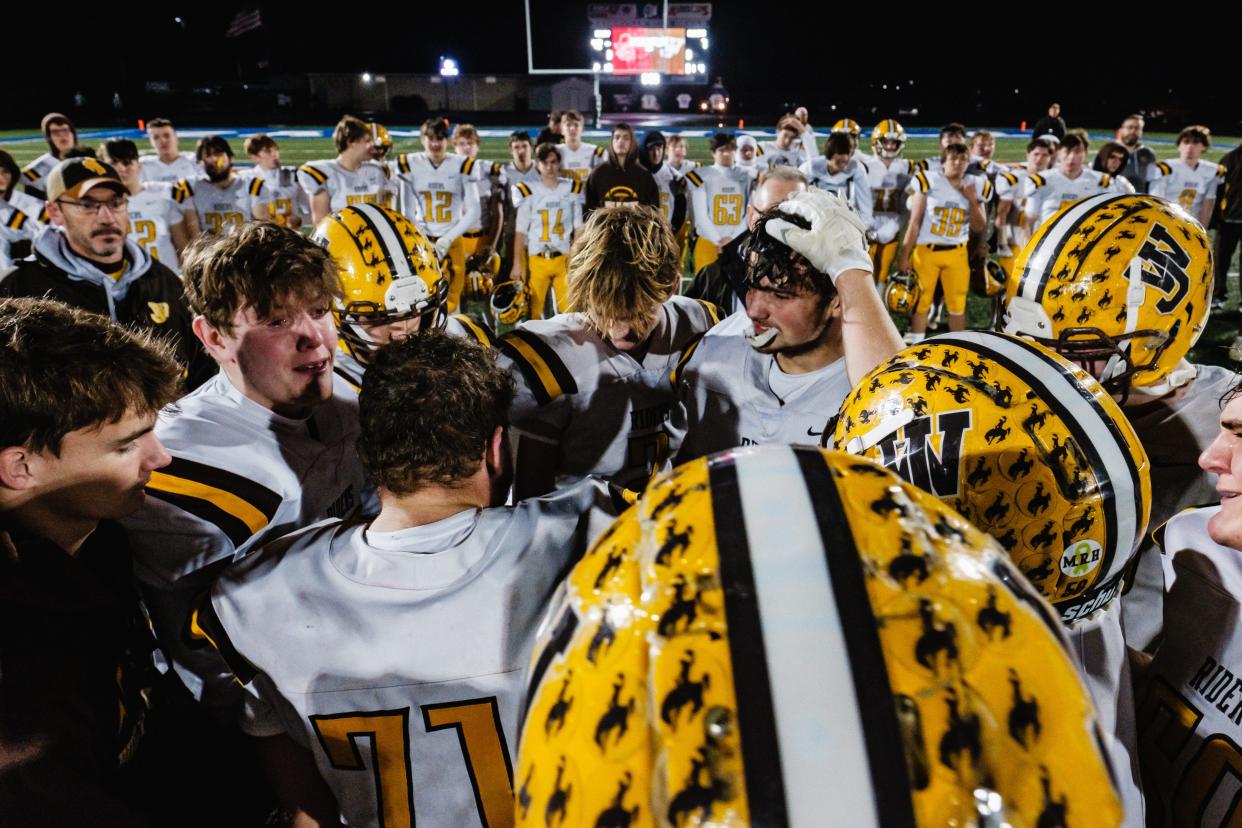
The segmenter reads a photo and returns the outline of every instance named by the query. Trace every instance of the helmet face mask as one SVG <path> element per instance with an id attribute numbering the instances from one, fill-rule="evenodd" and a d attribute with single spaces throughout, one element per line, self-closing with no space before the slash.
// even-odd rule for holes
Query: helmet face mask
<path id="1" fill-rule="evenodd" d="M 921 287 L 915 274 L 911 272 L 897 272 L 889 275 L 884 290 L 884 299 L 886 307 L 893 313 L 908 316 L 913 313 L 921 297 Z"/>
<path id="2" fill-rule="evenodd" d="M 527 309 L 527 298 L 524 285 L 514 281 L 506 281 L 494 286 L 490 302 L 491 309 L 497 321 L 504 324 L 515 325 L 523 318 Z"/>

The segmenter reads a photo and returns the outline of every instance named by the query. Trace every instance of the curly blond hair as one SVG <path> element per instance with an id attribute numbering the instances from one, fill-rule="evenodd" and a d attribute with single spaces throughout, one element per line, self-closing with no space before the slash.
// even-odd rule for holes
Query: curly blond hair
<path id="1" fill-rule="evenodd" d="M 592 327 L 603 333 L 615 322 L 629 322 L 639 329 L 643 321 L 653 319 L 659 307 L 674 294 L 680 279 L 680 248 L 670 227 L 657 210 L 650 206 L 625 206 L 600 208 L 592 213 L 572 245 L 568 270 L 569 308 L 583 313 Z"/>

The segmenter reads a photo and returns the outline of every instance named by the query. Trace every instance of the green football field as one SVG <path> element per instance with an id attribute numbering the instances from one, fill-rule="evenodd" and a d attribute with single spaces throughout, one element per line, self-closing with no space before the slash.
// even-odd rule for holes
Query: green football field
<path id="1" fill-rule="evenodd" d="M 1197 346 L 1191 353 L 1192 361 L 1234 366 L 1228 356 L 1228 348 L 1242 325 L 1237 279 L 1239 264 L 1236 255 L 1230 269 L 1232 275 L 1226 308 L 1214 312 Z M 281 138 L 280 143 L 283 164 L 296 165 L 306 161 L 335 157 L 336 152 L 331 140 L 320 138 Z M 10 152 L 19 165 L 24 165 L 46 151 L 46 145 L 41 141 L 12 142 L 8 139 L 37 136 L 37 131 L 0 131 L 0 148 Z M 997 138 L 994 159 L 1004 162 L 1024 160 L 1027 138 Z M 991 318 L 991 302 L 971 294 L 968 301 L 967 315 L 971 328 L 982 328 L 989 325 Z M 938 154 L 938 140 L 933 137 L 913 137 L 907 143 L 905 156 L 916 160 Z M 484 137 L 481 143 L 480 156 L 486 159 L 509 160 L 507 139 L 499 137 Z M 1169 141 L 1152 145 L 1158 157 L 1175 157 L 1174 134 L 1149 133 L 1145 138 L 1152 141 Z M 707 139 L 690 137 L 688 141 L 689 157 L 707 163 L 712 162 Z M 1205 159 L 1215 161 L 1239 143 L 1239 139 L 1216 136 L 1213 147 L 1205 153 Z M 394 137 L 394 154 L 420 150 L 422 145 L 416 138 Z M 193 149 L 193 141 L 183 139 L 182 150 Z M 240 138 L 234 141 L 234 151 L 241 154 Z M 601 138 L 587 135 L 588 142 L 603 143 Z M 150 150 L 140 140 L 140 150 Z M 531 135 L 537 134 L 538 127 L 531 127 Z M 1093 140 L 1093 146 L 1098 147 L 1103 141 Z"/>

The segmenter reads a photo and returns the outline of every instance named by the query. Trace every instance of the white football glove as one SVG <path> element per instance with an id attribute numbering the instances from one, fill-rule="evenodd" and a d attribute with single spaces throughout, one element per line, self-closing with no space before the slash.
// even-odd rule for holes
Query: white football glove
<path id="1" fill-rule="evenodd" d="M 442 260 L 448 256 L 449 250 L 452 244 L 452 240 L 443 237 L 435 242 L 434 247 L 437 258 Z"/>
<path id="2" fill-rule="evenodd" d="M 870 273 L 873 269 L 865 237 L 866 227 L 840 194 L 815 189 L 795 193 L 777 206 L 781 212 L 806 219 L 810 224 L 809 231 L 780 218 L 769 220 L 765 225 L 767 233 L 806 258 L 817 271 L 827 274 L 834 283 L 841 272 L 856 268 Z"/>

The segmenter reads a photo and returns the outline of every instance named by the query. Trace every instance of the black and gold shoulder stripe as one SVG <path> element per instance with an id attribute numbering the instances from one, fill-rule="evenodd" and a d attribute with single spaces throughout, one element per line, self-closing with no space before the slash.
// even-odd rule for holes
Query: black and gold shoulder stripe
<path id="1" fill-rule="evenodd" d="M 328 177 L 326 174 L 309 164 L 303 164 L 298 171 L 305 173 L 317 183 L 323 186 L 326 182 Z"/>
<path id="2" fill-rule="evenodd" d="M 28 167 L 21 170 L 22 174 L 29 182 L 34 183 L 38 181 L 43 177 L 35 167 Z"/>
<path id="3" fill-rule="evenodd" d="M 453 314 L 453 318 L 466 329 L 474 339 L 487 348 L 495 348 L 496 344 L 493 333 L 484 325 L 481 325 L 468 315 L 463 313 Z"/>
<path id="4" fill-rule="evenodd" d="M 584 182 L 579 179 L 574 179 L 571 185 L 571 191 L 575 194 L 579 194 L 583 192 L 584 186 Z"/>
<path id="5" fill-rule="evenodd" d="M 521 329 L 516 329 L 504 335 L 499 341 L 497 347 L 517 365 L 539 405 L 546 405 L 561 396 L 578 392 L 574 378 L 558 355 L 536 335 Z"/>
<path id="6" fill-rule="evenodd" d="M 234 647 L 218 617 L 213 605 L 209 591 L 202 595 L 188 618 L 184 632 L 186 643 L 191 649 L 201 649 L 207 646 L 214 648 L 223 658 L 239 683 L 244 685 L 250 683 L 257 673 L 257 669 L 243 656 Z"/>
<path id="7" fill-rule="evenodd" d="M 670 373 L 669 377 L 671 385 L 676 386 L 682 378 L 684 366 L 688 363 L 702 341 L 704 334 L 699 334 L 686 346 L 678 360 L 676 365 Z"/>
<path id="8" fill-rule="evenodd" d="M 147 488 L 147 493 L 214 525 L 238 547 L 269 525 L 282 502 L 281 495 L 244 476 L 183 458 L 174 457 L 169 465 L 153 473 Z"/>
<path id="9" fill-rule="evenodd" d="M 462 174 L 467 175 L 471 174 L 476 163 L 474 159 L 466 158 L 461 165 L 461 170 Z"/>
<path id="10" fill-rule="evenodd" d="M 518 191 L 525 197 L 529 197 L 532 192 L 531 188 L 525 183 L 518 183 L 517 186 Z"/>
<path id="11" fill-rule="evenodd" d="M 259 196 L 262 192 L 264 181 L 257 176 L 252 179 L 248 189 L 251 196 Z"/>
<path id="12" fill-rule="evenodd" d="M 710 324 L 714 326 L 720 322 L 720 312 L 717 306 L 713 303 L 709 301 L 701 299 L 695 299 L 702 306 L 708 317 Z"/>
<path id="13" fill-rule="evenodd" d="M 400 173 L 405 174 L 410 172 L 411 167 L 408 154 L 401 154 L 397 160 L 397 165 Z"/>
<path id="14" fill-rule="evenodd" d="M 21 230 L 29 218 L 21 211 L 14 207 L 11 214 L 5 224 L 10 229 L 17 230 Z"/>
<path id="15" fill-rule="evenodd" d="M 701 187 L 703 183 L 701 176 L 696 171 L 692 170 L 687 173 L 685 177 L 689 180 L 697 187 Z"/>

